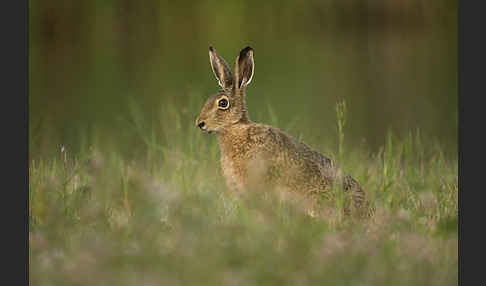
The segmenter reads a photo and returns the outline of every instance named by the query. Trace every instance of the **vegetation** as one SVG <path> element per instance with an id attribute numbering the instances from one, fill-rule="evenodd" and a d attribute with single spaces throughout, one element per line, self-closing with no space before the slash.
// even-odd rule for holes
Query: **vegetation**
<path id="1" fill-rule="evenodd" d="M 226 190 L 219 168 L 219 156 L 215 138 L 197 130 L 192 121 L 198 105 L 194 103 L 189 105 L 191 112 L 184 112 L 173 106 L 164 106 L 156 120 L 150 121 L 133 104 L 131 116 L 127 118 L 132 134 L 145 144 L 144 156 L 129 160 L 115 147 L 116 137 L 111 144 L 97 144 L 95 139 L 87 143 L 82 152 L 74 155 L 67 146 L 59 148 L 58 154 L 50 160 L 33 160 L 30 165 L 30 280 L 35 285 L 269 285 L 458 285 L 458 233 L 457 226 L 458 204 L 457 161 L 445 158 L 439 145 L 427 140 L 417 131 L 404 138 L 398 138 L 390 133 L 385 144 L 378 153 L 368 154 L 365 149 L 342 151 L 342 165 L 359 180 L 370 196 L 377 211 L 370 220 L 355 221 L 341 215 L 339 201 L 328 203 L 329 215 L 322 219 L 314 219 L 304 213 L 290 200 L 286 200 L 272 194 L 253 194 L 247 202 L 242 202 Z M 341 102 L 338 116 L 346 115 Z M 342 142 L 343 133 L 334 135 Z M 323 151 L 325 147 L 317 145 L 317 149 Z"/>
<path id="2" fill-rule="evenodd" d="M 457 1 L 379 1 L 337 0 L 297 2 L 288 0 L 166 1 L 98 1 L 30 0 L 29 7 L 29 278 L 32 285 L 458 285 L 458 230 Z M 249 44 L 255 51 L 255 73 L 246 95 L 250 120 L 274 125 L 333 159 L 364 186 L 376 211 L 369 220 L 357 221 L 341 215 L 342 199 L 321 203 L 327 214 L 323 219 L 307 216 L 292 199 L 284 199 L 277 193 L 254 190 L 244 203 L 227 190 L 220 169 L 216 137 L 201 132 L 194 124 L 204 101 L 219 88 L 209 66 L 208 46 L 213 45 L 232 67 L 238 51 Z"/>

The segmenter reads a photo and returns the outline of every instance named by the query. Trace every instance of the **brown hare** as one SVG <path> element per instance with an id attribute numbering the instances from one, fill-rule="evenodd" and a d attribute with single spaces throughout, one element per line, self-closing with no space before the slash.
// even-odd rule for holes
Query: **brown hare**
<path id="1" fill-rule="evenodd" d="M 218 55 L 214 47 L 209 47 L 209 55 L 211 67 L 222 90 L 208 99 L 196 120 L 196 125 L 204 131 L 216 134 L 221 152 L 221 165 L 223 174 L 229 188 L 238 192 L 242 192 L 256 186 L 274 186 L 301 195 L 312 200 L 314 196 L 325 196 L 333 185 L 339 185 L 350 197 L 353 203 L 344 208 L 347 214 L 352 210 L 357 210 L 360 215 L 369 214 L 365 193 L 356 180 L 350 176 L 342 173 L 333 161 L 298 140 L 271 126 L 255 123 L 249 119 L 245 99 L 245 87 L 251 82 L 254 72 L 254 50 L 250 47 L 243 48 L 236 59 L 235 69 L 233 74 L 224 59 Z"/>

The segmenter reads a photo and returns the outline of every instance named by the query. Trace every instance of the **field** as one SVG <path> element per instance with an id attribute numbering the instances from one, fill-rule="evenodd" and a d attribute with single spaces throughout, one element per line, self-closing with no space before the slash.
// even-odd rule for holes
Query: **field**
<path id="1" fill-rule="evenodd" d="M 289 0 L 165 1 L 95 1 L 33 0 L 29 2 L 29 278 L 32 285 L 436 285 L 458 285 L 458 55 L 457 1 L 381 1 L 335 0 L 298 2 Z M 248 201 L 241 201 L 227 189 L 221 173 L 216 136 L 202 133 L 194 124 L 205 100 L 219 89 L 209 65 L 208 48 L 211 44 L 232 67 L 238 52 L 249 44 L 254 50 L 255 74 L 247 90 L 248 114 L 252 121 L 270 124 L 299 139 L 334 160 L 361 183 L 376 211 L 370 219 L 359 221 L 342 215 L 343 198 L 337 192 L 334 200 L 321 202 L 325 216 L 312 219 L 294 201 L 269 190 L 249 190 Z"/>
<path id="2" fill-rule="evenodd" d="M 128 159 L 116 146 L 117 137 L 110 140 L 94 133 L 76 155 L 63 145 L 51 160 L 41 159 L 32 161 L 29 168 L 30 239 L 30 279 L 33 285 L 360 285 L 458 285 L 458 192 L 457 159 L 447 159 L 438 143 L 426 138 L 418 130 L 401 139 L 389 133 L 385 145 L 376 153 L 367 153 L 366 148 L 349 150 L 344 148 L 345 134 L 336 127 L 337 148 L 312 144 L 318 150 L 340 160 L 341 165 L 359 180 L 368 193 L 376 211 L 370 220 L 358 221 L 342 216 L 339 199 L 324 206 L 330 209 L 328 217 L 319 219 L 311 218 L 294 205 L 291 200 L 284 200 L 272 194 L 254 194 L 245 204 L 226 189 L 219 165 L 219 153 L 215 137 L 203 134 L 194 125 L 193 118 L 202 102 L 193 101 L 184 113 L 173 106 L 161 106 L 158 118 L 150 121 L 135 104 L 126 120 L 132 134 L 145 144 L 144 155 Z M 292 135 L 299 136 L 291 127 L 281 127 Z M 335 122 L 345 123 L 342 112 Z M 270 123 L 278 124 L 275 117 Z"/>

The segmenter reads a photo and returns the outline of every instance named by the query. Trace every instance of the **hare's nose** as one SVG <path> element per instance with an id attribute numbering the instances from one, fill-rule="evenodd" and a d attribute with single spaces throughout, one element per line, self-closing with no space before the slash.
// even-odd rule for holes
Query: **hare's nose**
<path id="1" fill-rule="evenodd" d="M 200 122 L 197 126 L 202 129 L 205 127 L 205 122 L 203 121 L 204 122 Z"/>

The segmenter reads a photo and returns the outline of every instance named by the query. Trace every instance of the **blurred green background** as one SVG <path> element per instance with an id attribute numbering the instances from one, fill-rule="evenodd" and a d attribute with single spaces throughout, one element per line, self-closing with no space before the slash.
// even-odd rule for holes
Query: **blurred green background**
<path id="1" fill-rule="evenodd" d="M 457 165 L 458 111 L 457 1 L 390 0 L 268 1 L 112 1 L 30 0 L 29 193 L 29 279 L 36 285 L 458 285 L 458 178 Z M 377 211 L 370 220 L 355 222 L 341 215 L 342 200 L 322 202 L 324 217 L 312 219 L 299 207 L 288 201 L 271 196 L 272 192 L 249 191 L 251 200 L 242 202 L 224 186 L 215 136 L 202 133 L 194 124 L 205 100 L 219 89 L 209 64 L 208 46 L 213 45 L 232 67 L 237 53 L 248 44 L 254 48 L 255 74 L 246 92 L 250 119 L 276 126 L 335 160 L 362 185 Z M 347 120 L 341 133 L 337 129 L 337 103 L 346 100 Z"/>
<path id="2" fill-rule="evenodd" d="M 254 121 L 273 123 L 272 116 L 278 118 L 278 127 L 296 136 L 302 136 L 312 143 L 336 141 L 335 103 L 342 99 L 346 100 L 349 112 L 346 128 L 346 144 L 350 146 L 366 146 L 371 152 L 383 145 L 389 129 L 401 136 L 417 129 L 440 142 L 448 154 L 456 156 L 458 122 L 457 107 L 457 1 L 448 0 L 440 1 L 357 1 L 353 0 L 303 1 L 213 1 L 107 1 L 31 0 L 30 5 L 30 89 L 29 106 L 30 157 L 47 156 L 59 151 L 59 145 L 67 145 L 73 152 L 81 148 L 83 140 L 114 140 L 128 154 L 137 150 L 141 143 L 127 128 L 130 109 L 135 103 L 147 118 L 162 118 L 171 122 L 171 115 L 159 116 L 164 105 L 186 114 L 185 128 L 194 128 L 194 121 L 204 100 L 218 89 L 208 61 L 208 46 L 213 45 L 232 67 L 239 50 L 248 44 L 255 49 L 255 75 L 246 93 L 250 117 Z"/>

